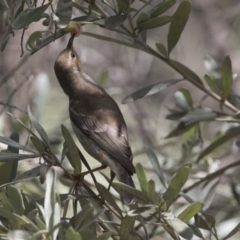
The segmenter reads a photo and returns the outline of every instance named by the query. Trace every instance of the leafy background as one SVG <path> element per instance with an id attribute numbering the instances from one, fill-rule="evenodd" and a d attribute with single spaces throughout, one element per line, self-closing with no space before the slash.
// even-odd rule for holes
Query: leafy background
<path id="1" fill-rule="evenodd" d="M 51 228 L 55 225 L 59 227 L 60 215 L 65 214 L 63 209 L 67 208 L 66 219 L 62 217 L 64 231 L 61 236 L 72 239 L 75 234 L 77 239 L 84 239 L 89 232 L 84 230 L 100 228 L 94 237 L 105 239 L 111 238 L 134 239 L 157 239 L 161 236 L 165 239 L 179 239 L 179 235 L 187 239 L 223 239 L 235 228 L 229 239 L 238 239 L 239 207 L 239 176 L 238 172 L 239 158 L 239 121 L 236 115 L 239 107 L 237 68 L 239 58 L 238 1 L 193 1 L 169 1 L 162 2 L 156 1 L 131 1 L 126 6 L 126 1 L 109 1 L 110 6 L 122 11 L 117 17 L 105 1 L 76 1 L 73 5 L 72 18 L 81 17 L 80 21 L 83 26 L 83 34 L 75 40 L 75 47 L 81 58 L 84 71 L 90 75 L 111 94 L 118 103 L 127 122 L 137 173 L 134 179 L 139 192 L 134 192 L 142 201 L 130 211 L 126 205 L 122 206 L 116 193 L 113 189 L 110 196 L 106 193 L 107 182 L 101 173 L 93 174 L 103 186 L 97 186 L 97 190 L 117 215 L 108 217 L 94 201 L 83 199 L 79 196 L 69 197 L 71 206 L 67 207 L 66 193 L 77 194 L 61 165 L 72 173 L 72 166 L 75 174 L 87 168 L 82 163 L 79 167 L 77 149 L 69 150 L 71 156 L 47 175 L 47 189 L 39 182 L 44 182 L 47 170 L 56 157 L 61 160 L 63 141 L 72 141 L 62 124 L 71 130 L 67 109 L 67 99 L 60 88 L 53 71 L 53 65 L 57 56 L 66 46 L 69 34 L 63 29 L 72 17 L 62 15 L 61 6 L 65 1 L 53 1 L 52 7 L 61 22 L 54 22 L 56 16 L 51 17 L 51 6 L 42 7 L 40 1 L 26 1 L 24 5 L 25 9 L 38 7 L 38 13 L 46 13 L 40 21 L 32 22 L 32 16 L 37 17 L 35 11 L 19 20 L 16 11 L 22 7 L 17 1 L 1 1 L 1 64 L 0 99 L 2 104 L 0 125 L 2 140 L 1 150 L 7 149 L 5 144 L 10 145 L 8 150 L 16 154 L 19 147 L 6 140 L 14 130 L 20 133 L 20 143 L 41 154 L 47 151 L 48 141 L 41 128 L 29 124 L 27 105 L 32 110 L 34 116 L 47 133 L 51 147 L 51 154 L 44 158 L 47 163 L 38 168 L 38 159 L 23 160 L 18 163 L 1 163 L 1 185 L 13 181 L 16 175 L 24 174 L 17 185 L 1 188 L 2 211 L 1 216 L 1 236 L 4 240 L 8 234 L 23 235 L 22 239 L 33 238 L 56 238 L 57 230 Z M 37 130 L 42 134 L 29 138 L 29 132 L 15 118 L 21 119 L 29 128 Z M 87 155 L 73 136 L 77 145 L 93 169 L 99 164 Z M 10 161 L 21 157 L 18 155 L 2 155 L 1 161 Z M 96 191 L 92 177 L 85 176 L 87 186 Z M 134 35 L 128 17 L 136 15 L 134 10 L 140 10 L 132 22 L 136 28 Z M 56 35 L 60 38 L 39 50 L 38 47 L 53 40 L 57 25 Z M 78 226 L 68 219 L 74 217 L 81 220 Z M 150 217 L 157 208 L 160 212 L 158 218 Z M 177 61 L 195 72 L 190 72 L 173 61 Z M 40 31 L 51 30 L 53 34 L 45 33 L 41 39 Z M 66 4 L 63 8 L 65 13 L 70 11 L 71 7 Z M 158 93 L 147 98 L 137 99 L 150 93 Z M 171 18 L 180 5 L 179 16 Z M 97 15 L 104 19 L 92 24 Z M 31 206 L 33 200 L 39 199 L 39 205 Z M 57 195 L 52 194 L 55 184 L 57 184 Z M 48 213 L 55 215 L 53 223 Z M 8 34 L 13 27 L 15 36 Z M 19 137 L 14 133 L 11 138 L 15 140 Z M 191 5 L 191 13 L 189 19 L 187 13 Z M 102 171 L 109 177 L 109 169 Z M 185 20 L 187 24 L 180 36 Z M 159 10 L 153 14 L 154 5 Z M 115 183 L 114 188 L 124 187 Z M 165 55 L 170 52 L 170 61 Z M 23 34 L 23 27 L 29 25 Z M 23 204 L 16 204 L 20 198 Z M 91 204 L 91 211 L 86 212 Z M 187 80 L 181 81 L 183 75 Z M 143 88 L 141 92 L 132 93 Z M 40 200 L 45 196 L 46 202 Z M 14 232 L 20 229 L 25 232 Z M 15 215 L 7 215 L 12 211 Z M 118 216 L 122 212 L 124 218 Z M 23 41 L 21 50 L 21 36 Z M 49 19 L 50 25 L 46 26 Z M 37 50 L 33 55 L 28 55 Z M 133 99 L 138 101 L 128 102 Z"/>

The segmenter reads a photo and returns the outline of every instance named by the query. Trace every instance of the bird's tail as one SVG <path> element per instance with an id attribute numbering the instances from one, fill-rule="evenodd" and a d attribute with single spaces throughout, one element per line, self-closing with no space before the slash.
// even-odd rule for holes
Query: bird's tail
<path id="1" fill-rule="evenodd" d="M 120 182 L 124 183 L 124 184 L 128 185 L 133 188 L 135 188 L 135 186 L 131 176 L 131 173 L 126 170 L 123 171 L 125 172 L 121 172 L 123 173 L 117 175 L 118 178 Z M 133 203 L 134 200 L 136 200 L 133 195 L 125 191 L 123 193 L 124 196 L 124 200 L 129 204 Z"/>

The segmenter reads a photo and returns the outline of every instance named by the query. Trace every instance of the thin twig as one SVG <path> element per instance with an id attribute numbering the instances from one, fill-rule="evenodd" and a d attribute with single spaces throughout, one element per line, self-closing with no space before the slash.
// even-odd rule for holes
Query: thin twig
<path id="1" fill-rule="evenodd" d="M 15 109 L 26 114 L 27 114 L 27 111 L 25 111 L 21 109 L 16 106 L 5 103 L 0 101 L 0 105 L 1 105 L 11 108 Z"/>
<path id="2" fill-rule="evenodd" d="M 211 180 L 215 178 L 221 174 L 222 174 L 229 169 L 234 167 L 240 165 L 240 160 L 237 161 L 224 167 L 213 173 L 208 175 L 197 182 L 188 187 L 183 190 L 184 193 L 186 193 L 193 189 L 197 186 L 206 181 Z"/>

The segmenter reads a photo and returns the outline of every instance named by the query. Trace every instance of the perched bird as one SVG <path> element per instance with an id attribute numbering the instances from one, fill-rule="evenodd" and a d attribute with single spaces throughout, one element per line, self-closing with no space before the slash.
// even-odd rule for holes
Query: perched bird
<path id="1" fill-rule="evenodd" d="M 109 165 L 112 175 L 115 174 L 120 181 L 132 187 L 135 187 L 131 176 L 136 172 L 132 162 L 133 157 L 129 143 L 127 129 L 123 116 L 117 104 L 107 92 L 93 81 L 88 75 L 83 72 L 80 60 L 73 46 L 74 34 L 70 38 L 66 49 L 60 53 L 56 60 L 54 67 L 55 73 L 62 88 L 65 93 L 69 98 L 69 113 L 73 129 L 78 139 L 84 148 L 88 153 L 102 164 L 102 169 Z M 129 204 L 133 199 L 132 195 L 124 192 L 124 198 Z"/>

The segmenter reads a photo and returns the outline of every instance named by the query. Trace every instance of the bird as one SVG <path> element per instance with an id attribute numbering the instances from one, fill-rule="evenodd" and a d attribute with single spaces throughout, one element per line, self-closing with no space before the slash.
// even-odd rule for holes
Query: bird
<path id="1" fill-rule="evenodd" d="M 123 116 L 117 104 L 111 96 L 89 76 L 83 71 L 80 59 L 73 46 L 75 34 L 72 33 L 66 48 L 60 53 L 55 62 L 54 67 L 56 76 L 63 90 L 69 99 L 69 114 L 72 126 L 73 129 L 79 141 L 88 154 L 90 155 L 101 163 L 101 167 L 95 169 L 98 170 L 109 166 L 111 170 L 111 175 L 112 179 L 116 175 L 119 181 L 132 187 L 135 188 L 132 176 L 136 172 L 133 163 L 133 157 L 129 141 L 127 127 Z M 129 204 L 134 201 L 134 197 L 130 194 L 126 192 L 123 192 L 124 200 Z"/>

